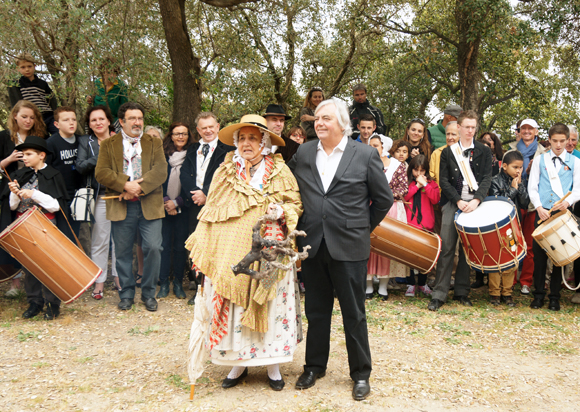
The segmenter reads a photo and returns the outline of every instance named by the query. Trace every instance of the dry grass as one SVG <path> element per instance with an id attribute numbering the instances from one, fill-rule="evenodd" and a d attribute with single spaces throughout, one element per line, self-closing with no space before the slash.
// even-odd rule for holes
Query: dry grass
<path id="1" fill-rule="evenodd" d="M 149 313 L 140 302 L 132 311 L 121 312 L 116 309 L 118 298 L 107 288 L 105 300 L 98 302 L 86 295 L 70 305 L 63 306 L 62 317 L 52 322 L 36 319 L 26 321 L 19 318 L 26 307 L 25 297 L 14 300 L 0 298 L 0 410 L 108 411 L 127 410 L 167 411 L 262 410 L 290 411 L 469 410 L 544 410 L 575 411 L 580 400 L 576 389 L 580 378 L 579 342 L 580 308 L 568 303 L 569 291 L 564 296 L 561 313 L 528 309 L 530 299 L 516 295 L 517 309 L 488 305 L 485 288 L 471 294 L 476 305 L 469 309 L 450 302 L 437 313 L 427 311 L 427 298 L 406 299 L 401 291 L 391 292 L 390 301 L 367 301 L 369 334 L 373 355 L 372 393 L 366 402 L 355 403 L 350 396 L 351 385 L 339 307 L 335 307 L 328 374 L 309 390 L 297 391 L 293 386 L 302 369 L 304 345 L 300 345 L 293 362 L 282 366 L 286 387 L 281 393 L 268 389 L 265 368 L 253 368 L 243 384 L 226 391 L 220 385 L 228 368 L 208 364 L 205 375 L 197 381 L 195 400 L 188 401 L 189 388 L 185 365 L 189 331 L 194 309 L 176 298 L 161 299 L 158 312 Z M 0 290 L 1 297 L 8 285 L 2 284 Z"/>

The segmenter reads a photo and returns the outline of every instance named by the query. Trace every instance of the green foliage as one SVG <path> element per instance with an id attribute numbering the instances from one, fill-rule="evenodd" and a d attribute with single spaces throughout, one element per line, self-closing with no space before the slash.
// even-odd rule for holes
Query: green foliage
<path id="1" fill-rule="evenodd" d="M 514 3 L 507 0 L 459 0 L 451 3 L 443 0 L 279 0 L 248 3 L 231 8 L 215 8 L 197 0 L 187 1 L 185 10 L 193 54 L 199 58 L 202 69 L 202 109 L 216 112 L 223 127 L 246 113 L 263 113 L 267 104 L 276 102 L 284 105 L 296 125 L 305 94 L 313 86 L 323 87 L 327 97 L 336 96 L 350 102 L 354 83 L 367 84 L 369 101 L 383 110 L 388 136 L 401 138 L 408 120 L 419 116 L 432 124 L 439 119 L 445 106 L 474 96 L 483 122 L 482 130 L 496 130 L 505 142 L 511 138 L 511 128 L 518 119 L 531 116 L 546 128 L 557 120 L 572 123 L 578 120 L 579 79 L 580 9 L 576 3 L 559 0 Z M 13 1 L 0 0 L 0 12 L 4 18 L 0 31 L 0 44 L 4 52 L 0 69 L 0 126 L 4 126 L 9 109 L 5 86 L 18 76 L 13 60 L 22 51 L 30 51 L 37 59 L 39 76 L 49 81 L 60 103 L 73 105 L 80 114 L 87 108 L 86 96 L 95 93 L 94 81 L 102 76 L 98 68 L 103 64 L 110 69 L 118 62 L 122 70 L 119 77 L 129 86 L 129 99 L 138 101 L 146 107 L 146 123 L 167 128 L 171 120 L 174 89 L 171 66 L 158 4 L 151 1 L 90 0 L 83 3 L 25 0 L 19 2 L 15 13 Z M 462 84 L 466 52 L 473 46 L 475 84 Z"/>

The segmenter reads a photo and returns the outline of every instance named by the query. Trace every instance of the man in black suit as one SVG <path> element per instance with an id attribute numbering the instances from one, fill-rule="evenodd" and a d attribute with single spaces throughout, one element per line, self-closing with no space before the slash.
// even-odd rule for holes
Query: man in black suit
<path id="1" fill-rule="evenodd" d="M 182 187 L 182 197 L 190 211 L 189 226 L 189 234 L 193 233 L 198 223 L 197 217 L 201 209 L 205 204 L 206 199 L 215 170 L 223 163 L 226 153 L 236 148 L 224 144 L 217 139 L 220 126 L 215 115 L 210 112 L 201 112 L 196 119 L 196 129 L 200 137 L 199 142 L 192 145 L 188 148 L 187 154 L 181 169 L 180 179 Z M 189 300 L 187 304 L 194 304 L 195 293 L 194 297 Z"/>
<path id="2" fill-rule="evenodd" d="M 458 120 L 459 141 L 453 145 L 446 147 L 441 154 L 439 179 L 441 188 L 442 222 L 441 230 L 442 248 L 441 255 L 437 264 L 436 279 L 431 301 L 428 306 L 428 310 L 437 311 L 446 301 L 450 286 L 454 255 L 458 239 L 458 234 L 454 223 L 455 213 L 459 209 L 464 213 L 469 213 L 475 210 L 487 195 L 491 182 L 491 163 L 492 159 L 491 150 L 485 145 L 474 140 L 474 136 L 477 131 L 478 115 L 470 110 L 460 113 Z M 470 291 L 469 277 L 470 273 L 462 247 L 459 247 L 459 257 L 455 276 L 454 299 L 466 306 L 473 306 L 468 296 Z"/>
<path id="3" fill-rule="evenodd" d="M 331 320 L 335 291 L 341 306 L 351 377 L 354 382 L 352 394 L 355 400 L 364 400 L 370 391 L 369 378 L 372 369 L 365 310 L 365 295 L 367 266 L 370 250 L 370 233 L 383 219 L 394 202 L 378 152 L 369 146 L 360 144 L 349 138 L 352 132 L 347 106 L 344 102 L 334 98 L 320 103 L 315 112 L 315 128 L 319 141 L 313 141 L 303 144 L 288 164 L 297 179 L 304 208 L 304 212 L 298 223 L 298 229 L 306 231 L 307 237 L 298 239 L 299 248 L 310 244 L 309 257 L 301 264 L 306 289 L 305 302 L 305 312 L 309 322 L 304 371 L 296 383 L 296 389 L 306 389 L 314 385 L 317 378 L 324 377 L 329 355 Z"/>

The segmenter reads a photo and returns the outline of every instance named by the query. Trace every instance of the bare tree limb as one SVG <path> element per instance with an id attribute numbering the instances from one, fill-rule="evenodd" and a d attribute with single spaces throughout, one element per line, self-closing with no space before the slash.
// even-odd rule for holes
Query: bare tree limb
<path id="1" fill-rule="evenodd" d="M 227 8 L 235 6 L 246 3 L 254 3 L 258 1 L 259 0 L 200 0 L 204 3 L 215 7 L 223 8 Z"/>

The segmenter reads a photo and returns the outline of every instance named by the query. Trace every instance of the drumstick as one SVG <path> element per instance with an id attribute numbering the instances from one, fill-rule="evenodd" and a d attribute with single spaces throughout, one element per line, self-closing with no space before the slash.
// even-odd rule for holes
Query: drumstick
<path id="1" fill-rule="evenodd" d="M 119 197 L 119 195 L 115 195 L 113 196 L 101 196 L 101 199 L 105 200 L 118 199 Z M 144 196 L 144 194 L 139 194 L 139 196 Z"/>
<path id="2" fill-rule="evenodd" d="M 555 207 L 561 203 L 570 195 L 571 195 L 571 191 L 569 191 L 569 192 L 556 202 L 554 204 L 550 210 L 549 208 L 548 215 L 549 213 L 550 215 L 554 208 Z M 542 221 L 541 218 L 538 222 L 539 225 Z"/>

